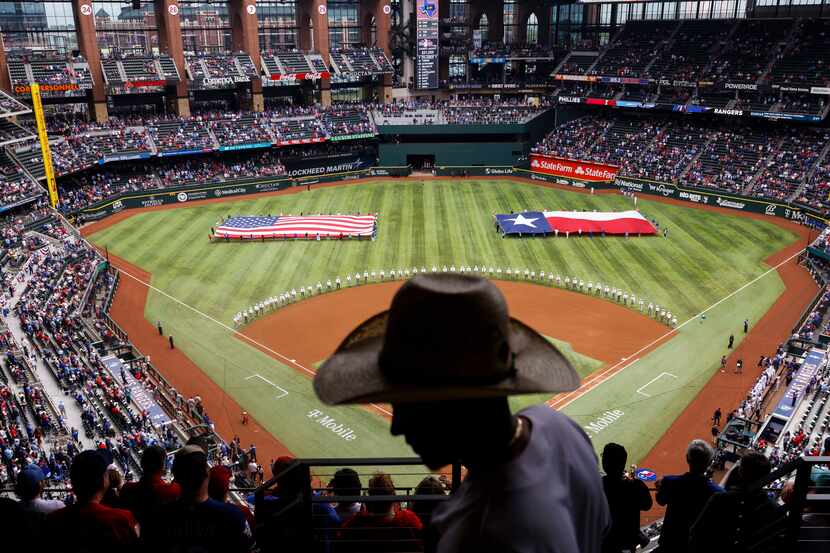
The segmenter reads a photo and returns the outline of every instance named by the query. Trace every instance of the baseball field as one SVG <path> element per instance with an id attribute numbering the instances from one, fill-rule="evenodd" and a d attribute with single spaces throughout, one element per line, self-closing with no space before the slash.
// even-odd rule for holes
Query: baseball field
<path id="1" fill-rule="evenodd" d="M 389 405 L 331 408 L 318 402 L 311 388 L 312 372 L 355 324 L 386 306 L 400 281 L 347 287 L 346 274 L 417 267 L 472 266 L 544 271 L 618 288 L 670 311 L 680 322 L 675 330 L 613 300 L 543 284 L 511 280 L 500 283 L 514 316 L 527 321 L 561 346 L 578 367 L 586 385 L 579 391 L 554 397 L 515 398 L 516 407 L 541 400 L 571 416 L 585 428 L 599 450 L 608 440 L 626 444 L 632 462 L 644 459 L 718 369 L 731 333 L 740 351 L 745 318 L 755 327 L 786 289 L 777 266 L 804 245 L 795 227 L 768 217 L 750 217 L 640 197 L 636 208 L 668 230 L 668 237 L 504 239 L 494 230 L 492 213 L 545 209 L 615 211 L 633 208 L 631 199 L 618 194 L 591 194 L 509 180 L 431 180 L 399 179 L 369 181 L 238 200 L 209 201 L 175 208 L 121 213 L 85 229 L 90 241 L 107 252 L 123 272 L 112 314 L 132 340 L 182 393 L 202 396 L 220 432 L 239 434 L 270 456 L 287 451 L 303 457 L 411 456 L 411 449 L 388 433 Z M 376 241 L 325 241 L 210 243 L 209 230 L 224 216 L 302 213 L 377 212 L 381 217 Z M 233 328 L 233 315 L 261 300 L 301 286 L 312 286 L 340 277 L 345 287 L 276 310 L 238 329 Z M 724 384 L 733 396 L 750 389 L 754 375 L 739 375 Z M 775 316 L 776 332 L 787 332 L 804 305 Z M 238 420 L 243 408 L 255 421 L 243 428 Z M 154 327 L 161 322 L 166 337 L 159 337 Z M 169 350 L 167 335 L 175 337 L 175 351 Z M 753 368 L 757 359 L 746 358 L 745 364 Z"/>

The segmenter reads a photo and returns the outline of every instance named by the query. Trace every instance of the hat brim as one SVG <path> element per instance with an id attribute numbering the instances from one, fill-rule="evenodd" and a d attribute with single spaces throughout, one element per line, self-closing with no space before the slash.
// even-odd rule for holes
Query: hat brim
<path id="1" fill-rule="evenodd" d="M 417 383 L 391 381 L 385 377 L 379 365 L 379 355 L 382 349 L 388 311 L 384 311 L 365 321 L 349 334 L 334 353 L 319 369 L 314 380 L 314 388 L 319 400 L 329 405 L 376 403 L 397 403 L 441 401 L 541 393 L 553 393 L 573 391 L 580 386 L 580 378 L 573 366 L 552 343 L 537 332 L 517 319 L 511 318 L 509 343 L 514 356 L 515 373 L 511 376 L 493 383 L 462 383 L 452 384 L 443 382 Z"/>

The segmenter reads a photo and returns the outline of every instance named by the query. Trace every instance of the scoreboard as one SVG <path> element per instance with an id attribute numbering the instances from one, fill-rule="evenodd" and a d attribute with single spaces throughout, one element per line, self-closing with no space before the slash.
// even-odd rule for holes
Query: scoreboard
<path id="1" fill-rule="evenodd" d="M 416 89 L 438 89 L 439 39 L 439 17 L 438 0 L 416 0 L 416 18 L 417 26 L 416 37 L 417 41 L 416 70 Z"/>

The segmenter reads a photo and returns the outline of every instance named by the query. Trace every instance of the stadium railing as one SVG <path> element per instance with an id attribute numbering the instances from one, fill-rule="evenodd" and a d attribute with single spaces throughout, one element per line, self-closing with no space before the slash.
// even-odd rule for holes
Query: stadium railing
<path id="1" fill-rule="evenodd" d="M 393 541 L 397 544 L 395 550 L 403 551 L 422 550 L 420 544 L 425 536 L 420 532 L 409 536 L 388 532 L 389 528 L 377 527 L 343 528 L 329 526 L 322 504 L 390 502 L 410 505 L 415 501 L 440 502 L 449 499 L 449 494 L 412 494 L 417 485 L 395 485 L 395 490 L 403 490 L 405 494 L 385 495 L 337 495 L 323 485 L 314 485 L 321 481 L 320 471 L 333 471 L 328 476 L 332 476 L 335 468 L 377 469 L 381 467 L 419 467 L 416 472 L 394 473 L 396 477 L 423 477 L 431 475 L 419 458 L 330 458 L 326 459 L 295 459 L 281 471 L 254 491 L 254 504 L 257 521 L 257 539 L 261 547 L 267 548 L 269 544 L 282 544 L 308 551 L 368 551 L 376 548 Z M 458 462 L 450 466 L 451 474 L 447 491 L 450 494 L 456 491 L 462 480 L 462 467 Z"/>
<path id="2" fill-rule="evenodd" d="M 379 527 L 374 540 L 371 527 L 351 536 L 348 529 L 332 528 L 325 525 L 325 512 L 314 505 L 344 502 L 396 502 L 404 505 L 419 500 L 439 502 L 447 500 L 461 482 L 461 467 L 457 464 L 452 466 L 453 475 L 449 494 L 417 495 L 409 493 L 413 486 L 395 487 L 407 493 L 386 496 L 374 495 L 336 495 L 322 487 L 315 487 L 315 469 L 408 466 L 421 466 L 421 461 L 416 458 L 387 458 L 343 459 L 296 459 L 282 471 L 256 489 L 254 493 L 255 511 L 257 515 L 257 536 L 267 542 L 272 539 L 287 539 L 291 545 L 309 550 L 352 550 L 356 543 L 385 542 L 387 537 Z M 827 551 L 830 546 L 830 534 L 827 527 L 816 522 L 812 515 L 830 516 L 830 488 L 817 487 L 811 480 L 815 478 L 814 469 L 830 470 L 830 456 L 819 457 L 805 456 L 784 464 L 743 492 L 734 492 L 749 496 L 761 490 L 777 497 L 781 490 L 783 480 L 794 479 L 792 493 L 784 501 L 775 518 L 763 526 L 749 516 L 742 517 L 737 531 L 747 551 L 754 553 Z M 428 531 L 418 535 L 418 540 L 429 538 Z M 408 544 L 402 543 L 400 550 L 405 551 Z M 270 493 L 272 501 L 269 505 L 267 497 Z"/>

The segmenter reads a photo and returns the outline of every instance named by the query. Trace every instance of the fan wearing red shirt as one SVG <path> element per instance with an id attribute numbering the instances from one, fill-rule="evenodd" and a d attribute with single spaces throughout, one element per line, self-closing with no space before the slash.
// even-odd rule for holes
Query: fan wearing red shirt
<path id="1" fill-rule="evenodd" d="M 367 501 L 365 511 L 356 514 L 344 522 L 338 535 L 334 550 L 339 553 L 352 551 L 373 552 L 424 551 L 420 533 L 423 525 L 415 513 L 407 509 L 396 509 L 397 503 L 393 501 Z M 394 484 L 390 476 L 383 473 L 377 473 L 368 481 L 368 496 L 391 496 L 396 495 Z"/>
<path id="2" fill-rule="evenodd" d="M 99 504 L 109 486 L 107 469 L 111 462 L 105 451 L 87 450 L 77 455 L 73 461 L 70 470 L 70 478 L 73 491 L 77 499 L 76 503 L 52 513 L 47 518 L 48 539 L 54 541 L 52 550 L 64 553 L 80 552 L 113 551 L 116 547 L 121 551 L 133 549 L 137 543 L 139 535 L 139 526 L 132 514 L 126 510 L 112 508 Z"/>
<path id="3" fill-rule="evenodd" d="M 176 483 L 165 483 L 163 478 L 166 453 L 164 449 L 156 445 L 146 447 L 142 454 L 141 463 L 143 475 L 139 481 L 125 484 L 120 492 L 121 506 L 126 509 L 130 510 L 138 521 L 143 524 L 156 507 L 177 500 L 180 495 L 180 486 Z"/>

